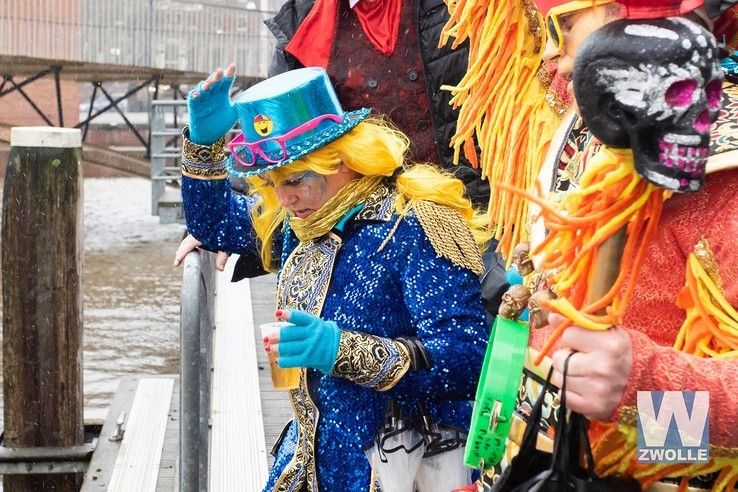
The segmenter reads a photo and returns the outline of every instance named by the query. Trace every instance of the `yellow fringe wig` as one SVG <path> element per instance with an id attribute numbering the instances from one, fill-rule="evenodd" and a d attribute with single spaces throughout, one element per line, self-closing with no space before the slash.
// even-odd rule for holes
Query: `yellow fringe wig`
<path id="1" fill-rule="evenodd" d="M 384 119 L 372 116 L 338 139 L 294 162 L 265 173 L 268 182 L 258 176 L 248 178 L 252 193 L 259 198 L 252 210 L 252 220 L 255 232 L 261 243 L 261 257 L 264 267 L 272 272 L 276 270 L 272 255 L 272 243 L 275 232 L 281 228 L 288 214 L 280 205 L 273 187 L 282 183 L 291 175 L 309 170 L 322 175 L 335 174 L 341 163 L 360 174 L 369 177 L 391 177 L 398 168 L 403 167 L 409 144 L 408 138 Z M 414 164 L 396 178 L 397 197 L 395 207 L 400 216 L 406 214 L 415 203 L 422 201 L 427 201 L 448 207 L 460 213 L 471 230 L 480 252 L 491 238 L 486 228 L 486 217 L 474 210 L 470 201 L 465 198 L 463 183 L 449 174 L 429 164 Z"/>
<path id="2" fill-rule="evenodd" d="M 450 143 L 455 152 L 454 161 L 457 165 L 462 149 L 467 160 L 475 167 L 481 167 L 482 175 L 493 185 L 499 183 L 526 190 L 534 185 L 549 143 L 559 123 L 559 118 L 546 101 L 546 89 L 551 77 L 541 65 L 545 41 L 542 18 L 531 0 L 446 0 L 451 17 L 444 27 L 438 46 L 445 46 L 453 36 L 452 49 L 469 40 L 469 55 L 467 73 L 457 85 L 441 87 L 453 94 L 450 104 L 459 109 L 456 132 Z M 529 240 L 528 202 L 508 189 L 492 187 L 489 207 L 489 222 L 495 238 L 499 240 L 498 250 L 510 261 L 512 250 L 518 243 Z M 479 157 L 475 145 L 479 147 Z"/>

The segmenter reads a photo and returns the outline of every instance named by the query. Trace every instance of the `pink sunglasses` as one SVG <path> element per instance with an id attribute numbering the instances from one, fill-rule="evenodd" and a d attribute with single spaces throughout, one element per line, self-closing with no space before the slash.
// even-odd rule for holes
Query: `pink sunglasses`
<path id="1" fill-rule="evenodd" d="M 286 144 L 288 140 L 312 130 L 325 120 L 330 120 L 339 124 L 344 122 L 344 118 L 334 114 L 325 114 L 316 117 L 304 123 L 284 134 L 277 137 L 271 137 L 262 139 L 255 142 L 245 142 L 243 132 L 229 142 L 227 146 L 235 160 L 244 166 L 252 166 L 256 164 L 257 156 L 259 156 L 268 163 L 277 164 L 282 162 L 287 159 L 288 155 Z M 272 141 L 278 143 L 280 147 L 280 152 L 277 158 L 270 157 L 265 150 L 261 148 L 261 144 Z M 242 153 L 245 160 L 242 158 Z"/>

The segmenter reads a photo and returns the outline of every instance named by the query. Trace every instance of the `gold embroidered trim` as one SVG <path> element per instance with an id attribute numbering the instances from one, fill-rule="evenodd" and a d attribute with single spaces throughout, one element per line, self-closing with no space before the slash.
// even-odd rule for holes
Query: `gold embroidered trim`
<path id="1" fill-rule="evenodd" d="M 357 332 L 342 331 L 340 339 L 339 348 L 332 375 L 343 377 L 362 386 L 374 388 L 380 391 L 385 391 L 394 387 L 410 368 L 410 355 L 402 343 L 389 339 Z"/>
<path id="2" fill-rule="evenodd" d="M 421 225 L 437 254 L 446 258 L 456 265 L 471 270 L 478 275 L 482 273 L 484 269 L 482 258 L 475 240 L 464 219 L 458 211 L 429 201 L 420 201 L 413 204 L 414 211 Z"/>
<path id="3" fill-rule="evenodd" d="M 356 220 L 374 220 L 387 221 L 392 217 L 394 210 L 394 206 L 396 194 L 393 182 L 389 182 L 389 177 L 383 183 L 378 186 L 366 200 L 363 208 L 356 216 Z"/>
<path id="4" fill-rule="evenodd" d="M 300 309 L 316 316 L 320 315 L 328 290 L 337 253 L 341 246 L 341 239 L 332 233 L 322 238 L 299 244 L 287 259 L 280 273 L 277 289 L 277 308 Z M 293 457 L 283 470 L 274 488 L 274 492 L 285 492 L 298 490 L 308 492 L 319 492 L 315 463 L 315 436 L 320 413 L 310 396 L 307 380 L 307 371 L 302 369 L 299 387 L 289 392 L 298 427 L 298 437 Z"/>
<path id="5" fill-rule="evenodd" d="M 209 146 L 196 144 L 189 139 L 189 128 L 185 127 L 182 131 L 183 144 L 182 155 L 182 159 L 194 164 L 205 164 L 218 163 L 226 160 L 225 145 L 225 137 L 222 137 Z"/>
<path id="6" fill-rule="evenodd" d="M 273 492 L 287 492 L 297 490 L 309 492 L 319 492 L 315 464 L 315 437 L 319 414 L 317 407 L 310 397 L 307 384 L 307 370 L 301 369 L 299 387 L 289 391 L 290 399 L 298 425 L 298 437 L 293 457 L 284 469 L 274 486 Z M 297 484 L 304 484 L 303 489 Z"/>
<path id="7" fill-rule="evenodd" d="M 181 162 L 181 170 L 182 174 L 194 179 L 207 180 L 222 180 L 228 178 L 228 173 L 224 166 L 224 162 L 207 168 L 196 167 L 191 165 L 184 161 Z"/>
<path id="8" fill-rule="evenodd" d="M 182 147 L 181 170 L 182 174 L 195 179 L 210 180 L 227 179 L 228 173 L 225 167 L 226 160 L 226 156 L 224 148 L 225 144 L 225 137 L 220 138 L 210 146 L 200 145 L 189 140 L 189 128 L 185 127 L 182 131 L 182 137 L 183 143 Z"/>
<path id="9" fill-rule="evenodd" d="M 317 240 L 299 244 L 287 259 L 280 273 L 280 277 L 277 288 L 277 300 L 280 308 L 297 309 L 319 316 L 322 309 L 322 305 L 328 290 L 336 255 L 341 246 L 341 239 L 336 235 L 331 233 Z"/>

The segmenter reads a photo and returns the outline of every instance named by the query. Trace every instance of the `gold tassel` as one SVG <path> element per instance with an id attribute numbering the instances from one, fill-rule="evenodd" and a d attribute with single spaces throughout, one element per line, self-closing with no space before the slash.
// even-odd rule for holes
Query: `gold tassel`
<path id="1" fill-rule="evenodd" d="M 423 229 L 437 254 L 448 259 L 457 266 L 471 270 L 478 275 L 483 272 L 484 266 L 478 247 L 466 222 L 458 211 L 429 201 L 419 201 L 413 203 L 413 209 Z"/>

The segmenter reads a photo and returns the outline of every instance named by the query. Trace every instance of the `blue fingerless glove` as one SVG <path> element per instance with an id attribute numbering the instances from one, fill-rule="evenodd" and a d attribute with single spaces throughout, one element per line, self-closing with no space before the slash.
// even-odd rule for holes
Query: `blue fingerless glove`
<path id="1" fill-rule="evenodd" d="M 188 94 L 189 132 L 189 139 L 196 144 L 209 146 L 225 135 L 234 125 L 238 118 L 236 110 L 230 99 L 230 91 L 235 77 L 224 77 L 215 83 L 207 90 L 201 90 L 202 82 Z M 191 97 L 194 92 L 199 92 L 199 96 L 195 98 Z"/>
<path id="2" fill-rule="evenodd" d="M 324 320 L 302 311 L 290 311 L 289 322 L 295 325 L 284 327 L 280 330 L 280 337 L 278 345 L 279 361 L 279 366 L 284 368 L 295 367 L 304 367 L 317 369 L 326 374 L 330 374 L 333 368 L 336 359 L 340 341 L 341 331 L 334 322 Z"/>

